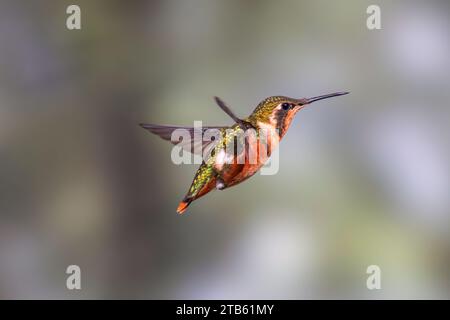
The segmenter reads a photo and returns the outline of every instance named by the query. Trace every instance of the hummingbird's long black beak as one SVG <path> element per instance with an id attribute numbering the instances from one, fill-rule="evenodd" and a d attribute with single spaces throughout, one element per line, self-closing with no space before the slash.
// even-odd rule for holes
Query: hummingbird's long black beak
<path id="1" fill-rule="evenodd" d="M 348 92 L 337 92 L 335 93 L 334 93 L 318 96 L 306 99 L 306 104 L 309 104 L 313 102 L 329 98 L 334 97 L 345 95 L 350 93 Z"/>

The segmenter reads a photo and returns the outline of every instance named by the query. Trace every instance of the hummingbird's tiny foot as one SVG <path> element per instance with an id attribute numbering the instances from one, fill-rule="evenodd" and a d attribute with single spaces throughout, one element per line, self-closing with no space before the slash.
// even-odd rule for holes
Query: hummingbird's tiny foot
<path id="1" fill-rule="evenodd" d="M 225 184 L 222 180 L 218 179 L 216 183 L 216 188 L 217 190 L 221 190 L 225 189 L 226 185 Z"/>

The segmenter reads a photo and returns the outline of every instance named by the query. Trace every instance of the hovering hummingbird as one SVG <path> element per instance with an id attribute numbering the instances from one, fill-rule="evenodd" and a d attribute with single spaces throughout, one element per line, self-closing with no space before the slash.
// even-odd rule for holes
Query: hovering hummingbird
<path id="1" fill-rule="evenodd" d="M 274 96 L 264 99 L 247 118 L 242 119 L 237 117 L 225 103 L 219 98 L 215 96 L 215 101 L 222 110 L 236 122 L 230 126 L 212 126 L 200 128 L 202 134 L 210 130 L 219 131 L 219 139 L 200 140 L 201 148 L 194 140 L 183 141 L 182 143 L 172 140 L 172 134 L 177 130 L 186 130 L 192 139 L 199 128 L 193 127 L 172 126 L 147 124 L 139 125 L 162 138 L 180 146 L 191 153 L 204 155 L 203 161 L 196 173 L 190 188 L 186 195 L 180 203 L 176 211 L 182 215 L 193 201 L 205 195 L 214 189 L 222 190 L 238 184 L 254 175 L 268 160 L 272 152 L 286 133 L 296 113 L 307 105 L 320 100 L 347 94 L 350 92 L 337 92 L 310 98 L 295 99 L 283 96 Z M 256 131 L 255 139 L 251 139 L 246 136 L 242 140 L 242 132 L 251 129 Z M 246 147 L 238 149 L 233 145 L 231 154 L 228 147 L 237 141 Z M 264 143 L 260 143 L 263 137 L 259 132 L 262 130 L 269 131 L 269 135 L 264 138 Z M 256 150 L 256 161 L 250 161 L 250 150 Z M 205 156 L 205 150 L 209 150 Z"/>

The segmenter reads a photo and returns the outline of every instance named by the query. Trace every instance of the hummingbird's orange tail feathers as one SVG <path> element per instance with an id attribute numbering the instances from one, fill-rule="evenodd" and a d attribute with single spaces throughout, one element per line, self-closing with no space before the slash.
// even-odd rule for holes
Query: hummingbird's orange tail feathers
<path id="1" fill-rule="evenodd" d="M 184 201 L 181 201 L 177 209 L 177 213 L 182 214 L 186 211 L 188 206 L 189 206 L 192 201 L 186 200 L 182 200 Z"/>

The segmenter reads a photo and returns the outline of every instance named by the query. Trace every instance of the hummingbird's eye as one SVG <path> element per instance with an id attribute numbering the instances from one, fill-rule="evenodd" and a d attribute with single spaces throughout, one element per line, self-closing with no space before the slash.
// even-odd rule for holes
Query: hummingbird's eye
<path id="1" fill-rule="evenodd" d="M 289 110 L 291 106 L 291 104 L 287 103 L 283 103 L 282 105 L 282 109 L 285 110 Z"/>

